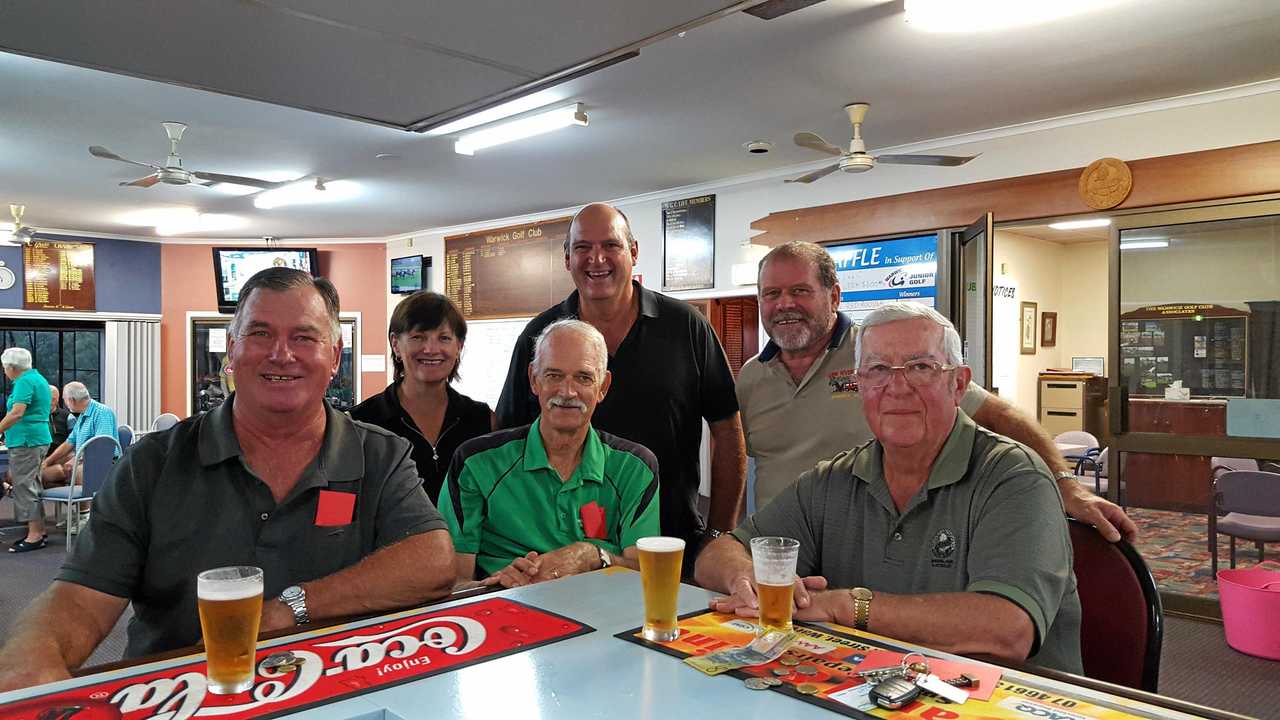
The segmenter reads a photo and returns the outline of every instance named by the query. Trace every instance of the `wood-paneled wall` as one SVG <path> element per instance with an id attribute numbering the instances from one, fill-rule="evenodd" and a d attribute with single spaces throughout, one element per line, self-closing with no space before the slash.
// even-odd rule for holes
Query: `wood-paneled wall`
<path id="1" fill-rule="evenodd" d="M 752 242 L 772 246 L 796 239 L 817 242 L 880 236 L 966 226 L 988 210 L 993 212 L 997 223 L 1096 212 L 1083 203 L 1076 189 L 1082 168 L 1066 170 L 773 213 L 752 223 L 752 228 L 764 232 L 752 238 Z M 1133 179 L 1132 193 L 1117 209 L 1149 207 L 1280 192 L 1280 140 L 1221 149 L 1129 161 Z"/>

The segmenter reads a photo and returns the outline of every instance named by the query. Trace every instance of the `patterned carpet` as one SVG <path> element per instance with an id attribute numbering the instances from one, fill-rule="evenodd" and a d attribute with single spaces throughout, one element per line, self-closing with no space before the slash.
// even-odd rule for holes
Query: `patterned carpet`
<path id="1" fill-rule="evenodd" d="M 1139 535 L 1135 547 L 1145 559 L 1161 591 L 1217 599 L 1217 585 L 1212 575 L 1207 543 L 1207 521 L 1204 515 L 1135 508 L 1127 508 L 1128 513 L 1139 526 Z M 1250 542 L 1237 540 L 1237 568 L 1251 567 L 1258 564 L 1256 547 Z M 1266 559 L 1261 566 L 1280 571 L 1280 543 L 1266 546 Z M 1229 568 L 1229 536 L 1219 535 L 1219 569 Z"/>

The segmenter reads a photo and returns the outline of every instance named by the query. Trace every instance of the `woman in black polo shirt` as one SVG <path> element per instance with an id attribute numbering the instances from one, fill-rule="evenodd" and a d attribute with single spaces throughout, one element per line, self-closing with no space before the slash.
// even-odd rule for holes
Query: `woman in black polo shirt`
<path id="1" fill-rule="evenodd" d="M 488 406 L 458 393 L 449 384 L 458 377 L 458 366 L 467 331 L 466 322 L 454 304 L 446 296 L 422 290 L 403 299 L 393 312 L 388 330 L 396 379 L 384 392 L 361 403 L 350 411 L 352 418 L 379 426 L 405 438 L 413 444 L 412 456 L 432 502 L 437 500 L 454 451 L 466 440 L 491 432 L 494 427 L 493 414 Z"/>

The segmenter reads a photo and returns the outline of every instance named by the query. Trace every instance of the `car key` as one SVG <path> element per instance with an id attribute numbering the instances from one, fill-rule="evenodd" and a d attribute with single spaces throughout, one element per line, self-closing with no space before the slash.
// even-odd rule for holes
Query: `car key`
<path id="1" fill-rule="evenodd" d="M 869 697 L 879 706 L 886 709 L 895 710 L 900 709 L 915 699 L 922 690 L 921 686 L 902 677 L 892 677 L 877 684 L 870 690 Z"/>

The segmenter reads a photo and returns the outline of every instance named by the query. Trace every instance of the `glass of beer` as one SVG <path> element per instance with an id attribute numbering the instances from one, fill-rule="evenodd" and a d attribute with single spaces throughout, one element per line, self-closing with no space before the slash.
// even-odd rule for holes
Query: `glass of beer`
<path id="1" fill-rule="evenodd" d="M 645 618 L 642 634 L 645 639 L 656 642 L 669 642 L 677 639 L 679 632 L 677 624 L 677 600 L 685 541 L 679 538 L 658 536 L 641 538 L 635 543 L 638 551 L 644 602 Z"/>
<path id="2" fill-rule="evenodd" d="M 234 694 L 248 691 L 253 687 L 256 644 L 263 603 L 263 571 L 258 567 L 236 566 L 208 570 L 197 575 L 198 608 L 207 658 L 208 691 L 215 694 Z"/>
<path id="3" fill-rule="evenodd" d="M 750 543 L 760 611 L 759 625 L 761 634 L 774 630 L 791 631 L 792 624 L 793 593 L 799 546 L 799 541 L 789 537 L 754 537 Z"/>

